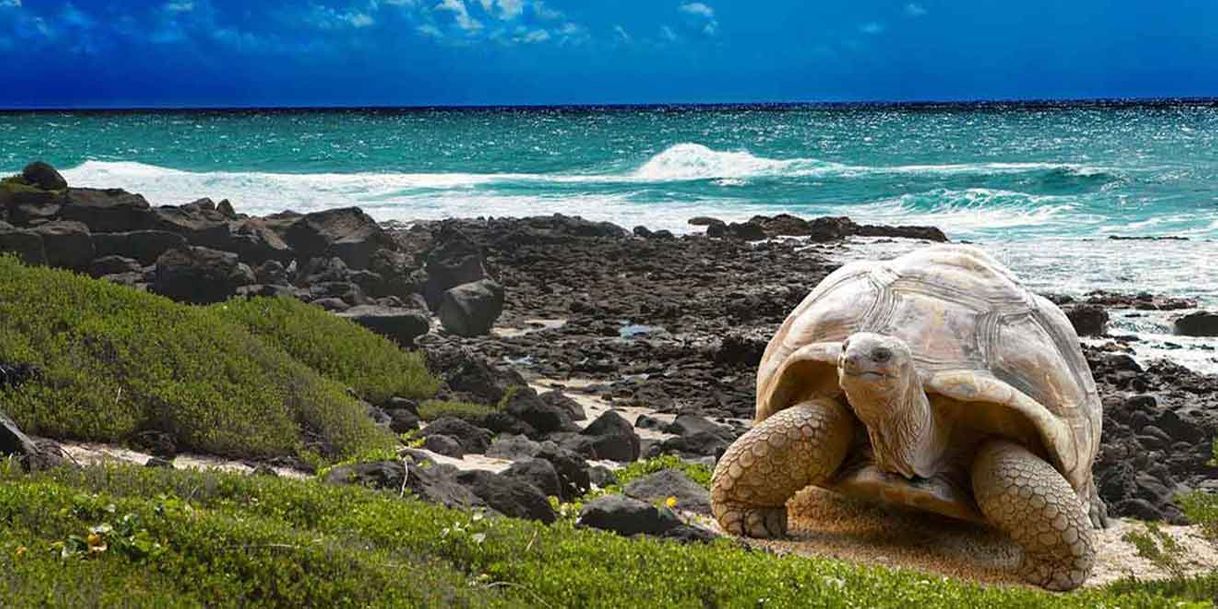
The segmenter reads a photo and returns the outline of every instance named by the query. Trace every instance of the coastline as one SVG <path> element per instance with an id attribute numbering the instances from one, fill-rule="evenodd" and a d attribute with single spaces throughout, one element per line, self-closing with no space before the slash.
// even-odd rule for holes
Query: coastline
<path id="1" fill-rule="evenodd" d="M 847 244 L 919 246 L 947 239 L 938 228 L 861 226 L 843 218 L 770 217 L 729 224 L 702 217 L 695 222 L 708 230 L 681 235 L 563 216 L 457 219 L 409 224 L 378 223 L 356 209 L 252 217 L 237 213 L 227 201 L 156 207 L 125 191 L 9 185 L 3 207 L 7 223 L 0 226 L 0 247 L 26 257 L 26 262 L 71 268 L 105 280 L 199 304 L 240 296 L 287 296 L 320 306 L 421 350 L 444 383 L 436 399 L 491 405 L 508 401 L 510 417 L 478 421 L 489 430 L 528 442 L 541 441 L 590 458 L 588 442 L 561 421 L 596 412 L 573 403 L 593 400 L 625 415 L 639 458 L 670 455 L 707 465 L 746 428 L 752 415 L 755 368 L 770 336 L 794 306 L 827 274 L 862 250 Z M 1102 322 L 1119 311 L 1190 311 L 1197 303 L 1170 296 L 1097 293 L 1079 299 L 1055 295 L 1086 339 L 1086 354 L 1105 404 L 1104 438 L 1095 469 L 1097 483 L 1112 515 L 1179 524 L 1188 522 L 1174 497 L 1190 490 L 1218 490 L 1218 469 L 1211 465 L 1211 444 L 1218 431 L 1218 380 L 1166 361 L 1135 362 L 1138 341 L 1107 333 Z M 533 385 L 517 411 L 503 387 Z M 450 290 L 473 283 L 481 287 L 459 303 Z M 559 408 L 567 412 L 552 429 L 544 428 Z"/>

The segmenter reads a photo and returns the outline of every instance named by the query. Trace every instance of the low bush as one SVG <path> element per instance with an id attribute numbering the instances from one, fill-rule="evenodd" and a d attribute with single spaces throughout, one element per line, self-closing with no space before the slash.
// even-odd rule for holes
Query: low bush
<path id="1" fill-rule="evenodd" d="M 15 606 L 123 605 L 128 606 L 291 606 L 766 607 L 847 606 L 870 607 L 1172 607 L 1205 606 L 1214 585 L 1203 578 L 1146 584 L 1128 580 L 1098 589 L 1058 595 L 1021 587 L 989 587 L 903 570 L 855 566 L 839 561 L 746 550 L 729 541 L 686 545 L 667 540 L 629 539 L 560 522 L 552 526 L 429 505 L 393 493 L 276 478 L 130 467 L 65 470 L 30 475 L 10 466 L 0 470 L 0 596 Z"/>
<path id="2" fill-rule="evenodd" d="M 433 400 L 426 400 L 418 406 L 418 413 L 421 420 L 429 422 L 445 416 L 450 416 L 466 420 L 475 421 L 489 414 L 497 412 L 500 408 L 474 403 Z"/>
<path id="3" fill-rule="evenodd" d="M 241 323 L 251 332 L 285 351 L 296 359 L 327 377 L 354 389 L 363 399 L 378 404 L 394 396 L 416 399 L 428 398 L 435 394 L 440 382 L 427 371 L 421 354 L 402 350 L 392 342 L 352 322 L 292 298 L 281 297 L 234 300 L 212 306 L 223 316 Z"/>
<path id="4" fill-rule="evenodd" d="M 122 441 L 138 431 L 152 429 L 170 433 L 180 449 L 241 458 L 320 454 L 331 459 L 390 444 L 394 438 L 374 426 L 360 403 L 346 394 L 343 386 L 322 376 L 272 344 L 258 338 L 217 309 L 177 304 L 163 297 L 60 270 L 26 267 L 10 256 L 0 257 L 0 362 L 33 364 L 40 372 L 37 378 L 2 394 L 4 409 L 28 433 L 58 438 L 113 442 Z"/>

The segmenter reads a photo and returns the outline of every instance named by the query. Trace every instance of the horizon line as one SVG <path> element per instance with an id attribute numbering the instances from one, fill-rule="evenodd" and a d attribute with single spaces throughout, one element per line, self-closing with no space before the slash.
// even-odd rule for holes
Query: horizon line
<path id="1" fill-rule="evenodd" d="M 1184 96 L 1180 97 L 1122 97 L 1002 98 L 959 100 L 854 100 L 717 102 L 631 102 L 575 103 L 473 104 L 441 104 L 369 105 L 365 104 L 343 105 L 144 105 L 120 106 L 0 106 L 0 113 L 52 113 L 75 112 L 93 113 L 160 112 L 363 111 L 501 110 L 573 110 L 737 108 L 859 107 L 886 108 L 945 108 L 974 106 L 989 107 L 1121 106 L 1218 105 L 1218 96 Z"/>

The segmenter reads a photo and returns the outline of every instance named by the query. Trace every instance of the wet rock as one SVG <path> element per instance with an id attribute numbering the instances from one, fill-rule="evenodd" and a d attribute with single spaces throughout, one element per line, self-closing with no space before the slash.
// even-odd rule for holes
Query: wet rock
<path id="1" fill-rule="evenodd" d="M 680 520 L 668 508 L 659 508 L 639 500 L 619 495 L 608 495 L 594 500 L 586 504 L 582 510 L 578 521 L 580 525 L 614 532 L 624 536 L 630 536 L 639 534 L 660 535 L 681 525 Z"/>
<path id="2" fill-rule="evenodd" d="M 1092 304 L 1074 304 L 1062 308 L 1079 336 L 1102 336 L 1106 334 L 1109 320 L 1109 314 L 1103 306 Z"/>
<path id="3" fill-rule="evenodd" d="M 191 246 L 186 248 L 178 248 L 168 251 L 157 259 L 155 275 L 150 287 L 155 292 L 181 302 L 197 304 L 207 304 L 224 301 L 234 295 L 238 287 L 253 284 L 255 280 L 252 270 L 240 262 L 235 254 L 202 247 Z"/>
<path id="4" fill-rule="evenodd" d="M 625 495 L 652 503 L 663 503 L 669 498 L 675 498 L 677 509 L 686 510 L 708 515 L 711 511 L 709 491 L 691 480 L 681 471 L 673 469 L 666 469 L 628 483 L 623 490 Z"/>
<path id="5" fill-rule="evenodd" d="M 1206 311 L 1197 311 L 1180 317 L 1174 320 L 1174 332 L 1179 335 L 1205 337 L 1218 336 L 1218 313 Z"/>
<path id="6" fill-rule="evenodd" d="M 344 310 L 339 315 L 391 340 L 405 347 L 413 346 L 415 340 L 429 331 L 430 321 L 424 312 L 412 309 L 383 307 L 376 305 L 359 305 Z"/>
<path id="7" fill-rule="evenodd" d="M 581 432 L 583 436 L 590 438 L 597 458 L 625 462 L 631 462 L 639 459 L 640 449 L 640 441 L 632 426 L 615 411 L 607 411 Z"/>
<path id="8" fill-rule="evenodd" d="M 583 495 L 591 488 L 590 467 L 586 460 L 577 454 L 563 449 L 551 443 L 547 442 L 541 444 L 541 448 L 535 457 L 549 461 L 559 476 L 560 488 L 559 498 L 564 501 L 570 501 Z"/>
<path id="9" fill-rule="evenodd" d="M 445 330 L 458 335 L 467 337 L 484 335 L 490 332 L 491 328 L 502 312 L 504 299 L 504 289 L 497 283 L 488 279 L 459 285 L 444 292 L 438 310 L 438 315 Z"/>

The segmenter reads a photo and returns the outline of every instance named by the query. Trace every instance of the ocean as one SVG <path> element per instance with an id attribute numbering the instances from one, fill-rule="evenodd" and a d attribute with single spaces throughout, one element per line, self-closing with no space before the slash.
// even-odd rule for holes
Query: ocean
<path id="1" fill-rule="evenodd" d="M 559 212 L 634 226 L 689 232 L 688 218 L 704 214 L 737 221 L 756 214 L 847 215 L 862 223 L 938 225 L 954 240 L 978 243 L 1006 262 L 1035 289 L 1072 294 L 1101 289 L 1199 298 L 1206 307 L 1218 304 L 1218 102 L 1186 102 L 1053 104 L 699 106 L 272 111 L 0 112 L 0 171 L 14 172 L 36 157 L 57 165 L 72 185 L 123 188 L 144 194 L 153 204 L 181 204 L 204 196 L 229 199 L 237 210 L 257 215 L 288 209 L 309 211 L 356 204 L 380 220 L 432 219 L 455 216 L 518 216 Z M 1218 370 L 1211 340 L 1171 337 L 1167 314 L 1118 318 L 1116 328 L 1148 339 L 1143 352 L 1167 353 L 1192 366 Z M 863 241 L 850 244 L 850 255 L 885 255 L 904 246 Z M 1184 237 L 1180 240 L 1116 240 L 1112 237 Z"/>

